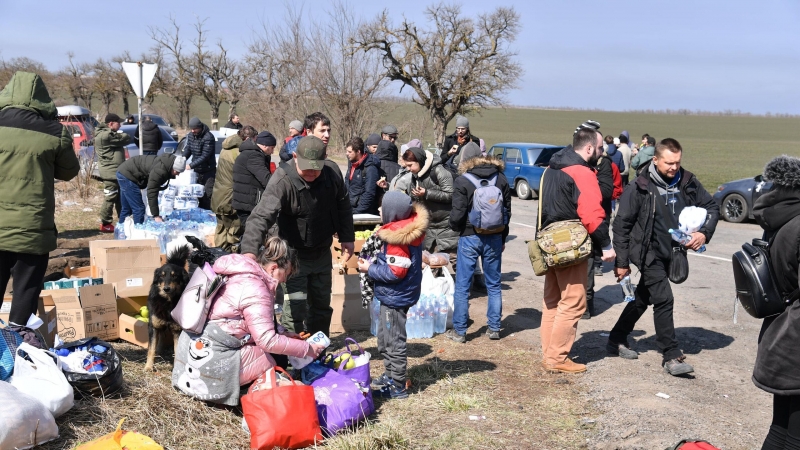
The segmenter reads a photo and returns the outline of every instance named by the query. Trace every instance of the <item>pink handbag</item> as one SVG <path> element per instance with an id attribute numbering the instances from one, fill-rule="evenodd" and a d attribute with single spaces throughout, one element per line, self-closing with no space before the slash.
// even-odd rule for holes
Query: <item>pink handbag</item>
<path id="1" fill-rule="evenodd" d="M 203 332 L 212 301 L 219 289 L 225 284 L 226 278 L 216 275 L 209 264 L 205 263 L 203 267 L 199 267 L 194 271 L 188 284 L 171 314 L 172 318 L 185 330 L 199 334 Z"/>

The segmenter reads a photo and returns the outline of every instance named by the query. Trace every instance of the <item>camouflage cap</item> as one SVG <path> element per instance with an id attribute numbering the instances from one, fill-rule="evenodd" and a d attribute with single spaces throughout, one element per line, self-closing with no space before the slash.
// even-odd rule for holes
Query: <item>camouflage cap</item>
<path id="1" fill-rule="evenodd" d="M 301 170 L 322 170 L 324 163 L 326 146 L 323 141 L 315 136 L 305 136 L 298 142 L 295 154 L 297 159 L 298 165 Z"/>

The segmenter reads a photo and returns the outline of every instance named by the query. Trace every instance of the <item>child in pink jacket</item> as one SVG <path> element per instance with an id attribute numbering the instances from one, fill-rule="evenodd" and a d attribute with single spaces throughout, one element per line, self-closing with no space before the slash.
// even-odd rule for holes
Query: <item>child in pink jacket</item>
<path id="1" fill-rule="evenodd" d="M 237 254 L 226 255 L 217 259 L 213 267 L 216 274 L 227 276 L 227 281 L 214 300 L 208 316 L 208 321 L 216 324 L 223 330 L 238 339 L 251 336 L 240 350 L 241 362 L 239 381 L 240 385 L 246 385 L 276 365 L 270 353 L 299 357 L 318 356 L 324 348 L 307 342 L 299 338 L 297 334 L 286 330 L 280 325 L 275 326 L 274 315 L 275 292 L 278 284 L 284 282 L 297 267 L 296 255 L 281 238 L 273 237 L 268 240 L 263 251 L 256 260 Z"/>

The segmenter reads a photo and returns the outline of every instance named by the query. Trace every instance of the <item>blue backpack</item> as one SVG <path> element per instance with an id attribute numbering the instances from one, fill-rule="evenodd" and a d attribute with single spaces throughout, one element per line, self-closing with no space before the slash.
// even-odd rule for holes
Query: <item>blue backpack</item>
<path id="1" fill-rule="evenodd" d="M 496 174 L 489 180 L 479 178 L 474 175 L 466 172 L 464 175 L 476 188 L 473 195 L 472 206 L 468 214 L 468 218 L 470 223 L 478 234 L 495 234 L 503 232 L 507 223 L 507 219 L 503 201 L 503 196 L 502 192 L 496 185 L 498 175 Z"/>

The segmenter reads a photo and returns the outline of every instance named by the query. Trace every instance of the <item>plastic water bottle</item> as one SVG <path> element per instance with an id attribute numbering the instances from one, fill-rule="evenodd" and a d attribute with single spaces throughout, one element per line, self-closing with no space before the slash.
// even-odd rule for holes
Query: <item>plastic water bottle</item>
<path id="1" fill-rule="evenodd" d="M 377 336 L 378 332 L 378 326 L 380 318 L 380 302 L 377 298 L 373 298 L 371 306 L 371 325 L 370 329 L 373 336 Z"/>
<path id="2" fill-rule="evenodd" d="M 635 287 L 632 283 L 629 275 L 626 275 L 619 283 L 622 288 L 624 295 L 625 295 L 624 300 L 626 302 L 630 302 L 635 300 Z"/>
<path id="3" fill-rule="evenodd" d="M 435 307 L 432 301 L 432 297 L 427 297 L 423 308 L 424 314 L 424 337 L 429 338 L 433 337 L 434 333 Z"/>
<path id="4" fill-rule="evenodd" d="M 692 240 L 691 236 L 687 234 L 680 230 L 673 229 L 669 229 L 669 232 L 672 237 L 672 239 L 681 244 L 685 246 Z M 702 253 L 706 250 L 705 245 L 703 245 L 695 252 Z"/>
<path id="5" fill-rule="evenodd" d="M 444 333 L 446 330 L 446 326 L 448 310 L 448 305 L 446 299 L 441 296 L 435 306 L 436 310 L 434 329 L 434 333 Z"/>

